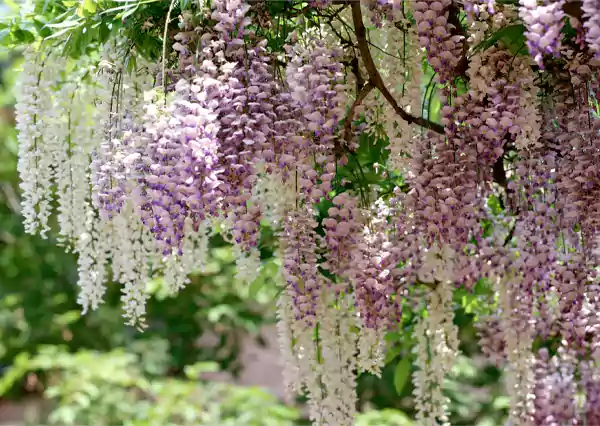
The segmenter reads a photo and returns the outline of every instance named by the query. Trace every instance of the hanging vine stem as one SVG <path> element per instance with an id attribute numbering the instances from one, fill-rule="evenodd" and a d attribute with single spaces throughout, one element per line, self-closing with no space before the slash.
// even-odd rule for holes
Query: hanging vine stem
<path id="1" fill-rule="evenodd" d="M 171 0 L 169 8 L 167 13 L 164 31 L 163 34 L 162 57 L 162 84 L 165 96 L 164 100 L 166 101 L 167 88 L 166 83 L 166 62 L 167 40 L 168 30 L 172 12 L 174 8 L 175 4 L 177 0 Z"/>

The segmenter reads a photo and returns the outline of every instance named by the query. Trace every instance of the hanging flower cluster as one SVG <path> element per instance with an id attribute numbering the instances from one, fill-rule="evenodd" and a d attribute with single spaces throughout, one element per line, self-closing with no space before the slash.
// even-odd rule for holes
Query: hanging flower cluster
<path id="1" fill-rule="evenodd" d="M 515 2 L 436 0 L 419 1 L 309 2 L 312 18 L 292 17 L 283 48 L 265 35 L 265 14 L 254 20 L 254 10 L 242 0 L 215 0 L 197 16 L 183 12 L 178 30 L 165 32 L 163 63 L 158 66 L 138 58 L 134 68 L 114 41 L 101 46 L 99 55 L 67 60 L 48 42 L 27 49 L 18 91 L 17 116 L 23 218 L 26 231 L 47 237 L 56 217 L 59 243 L 78 255 L 80 301 L 83 311 L 99 307 L 110 279 L 121 283 L 127 323 L 145 328 L 146 281 L 163 275 L 174 293 L 185 286 L 192 271 L 203 268 L 210 235 L 218 231 L 233 246 L 239 278 L 252 283 L 261 269 L 261 232 L 266 225 L 277 231 L 282 291 L 278 306 L 278 327 L 288 389 L 308 394 L 310 416 L 315 425 L 351 426 L 357 409 L 356 376 L 362 372 L 381 374 L 385 333 L 405 323 L 404 311 L 414 312 L 414 394 L 419 425 L 449 425 L 451 415 L 443 384 L 460 349 L 454 318 L 454 289 L 487 286 L 489 310 L 478 323 L 482 350 L 494 363 L 505 366 L 512 426 L 596 424 L 600 421 L 600 285 L 597 271 L 600 249 L 600 124 L 598 106 L 600 67 L 600 6 L 596 0 L 522 0 Z M 382 141 L 386 152 L 364 172 L 364 154 Z"/>

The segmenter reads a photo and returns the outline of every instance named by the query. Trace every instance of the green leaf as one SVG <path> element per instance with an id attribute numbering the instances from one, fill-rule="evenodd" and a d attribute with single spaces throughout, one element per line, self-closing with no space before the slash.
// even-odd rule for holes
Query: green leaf
<path id="1" fill-rule="evenodd" d="M 13 29 L 12 34 L 15 39 L 17 42 L 26 44 L 31 43 L 36 40 L 34 34 L 29 31 L 18 28 L 17 29 Z"/>
<path id="2" fill-rule="evenodd" d="M 500 201 L 498 197 L 494 195 L 493 195 L 488 198 L 488 206 L 492 211 L 493 215 L 498 215 L 503 212 L 503 210 Z"/>
<path id="3" fill-rule="evenodd" d="M 128 10 L 124 13 L 122 14 L 121 19 L 124 20 L 128 17 L 135 13 L 137 11 L 138 7 L 136 4 L 136 7 L 132 9 Z"/>
<path id="4" fill-rule="evenodd" d="M 398 394 L 401 394 L 404 387 L 407 381 L 410 376 L 412 363 L 410 357 L 406 356 L 397 364 L 394 374 L 394 385 L 396 390 Z"/>
<path id="5" fill-rule="evenodd" d="M 96 13 L 97 7 L 97 6 L 94 0 L 82 0 L 80 5 L 78 9 L 77 10 L 77 15 L 81 17 L 85 17 L 92 16 Z"/>
<path id="6" fill-rule="evenodd" d="M 258 297 L 257 296 L 263 287 L 265 283 L 264 279 L 261 279 L 261 277 L 259 277 L 252 282 L 249 287 L 248 293 L 248 297 L 253 300 L 254 300 Z"/>
<path id="7" fill-rule="evenodd" d="M 483 41 L 479 46 L 479 48 L 487 49 L 495 44 L 499 41 L 503 41 L 512 52 L 512 53 L 517 54 L 524 45 L 525 35 L 524 37 L 525 28 L 523 24 L 513 24 L 505 27 L 497 31 L 489 38 Z M 516 49 L 516 51 L 512 50 Z"/>
<path id="8" fill-rule="evenodd" d="M 85 0 L 83 1 L 84 9 L 91 14 L 93 14 L 96 12 L 97 8 L 97 6 L 94 0 Z"/>
<path id="9" fill-rule="evenodd" d="M 81 316 L 80 311 L 78 311 L 72 310 L 74 311 L 70 311 L 63 313 L 65 314 L 58 315 L 54 317 L 54 322 L 59 326 L 66 326 L 71 324 L 75 322 L 81 318 Z"/>
<path id="10" fill-rule="evenodd" d="M 2 45 L 6 46 L 10 44 L 12 40 L 11 36 L 11 32 L 10 29 L 6 28 L 1 30 L 0 31 L 0 45 Z"/>
<path id="11" fill-rule="evenodd" d="M 28 353 L 21 353 L 13 360 L 12 365 L 3 375 L 0 379 L 0 396 L 2 396 L 10 390 L 19 380 L 25 376 L 30 369 L 31 365 L 31 359 Z"/>
<path id="12" fill-rule="evenodd" d="M 46 40 L 58 38 L 67 33 L 73 30 L 74 27 L 66 27 L 68 28 L 64 28 L 57 32 L 52 34 L 51 36 L 45 38 Z"/>
<path id="13" fill-rule="evenodd" d="M 285 2 L 267 2 L 266 5 L 270 14 L 273 16 L 281 13 L 284 11 L 286 4 Z"/>
<path id="14" fill-rule="evenodd" d="M 493 407 L 495 410 L 499 410 L 506 409 L 509 407 L 510 399 L 506 396 L 500 396 L 496 398 L 495 398 L 493 402 Z"/>
<path id="15" fill-rule="evenodd" d="M 210 322 L 216 323 L 224 316 L 235 317 L 235 312 L 231 306 L 223 304 L 221 304 L 209 309 L 207 317 Z"/>
<path id="16" fill-rule="evenodd" d="M 220 370 L 218 362 L 200 362 L 192 365 L 188 365 L 184 367 L 184 372 L 187 378 L 191 380 L 196 380 L 204 373 L 208 373 L 217 372 Z"/>
<path id="17" fill-rule="evenodd" d="M 56 23 L 52 23 L 46 24 L 47 27 L 52 28 L 58 28 L 56 29 L 63 28 L 71 28 L 79 26 L 83 21 L 80 19 L 73 19 L 71 20 L 66 20 L 62 22 Z"/>
<path id="18" fill-rule="evenodd" d="M 109 39 L 111 32 L 111 30 L 108 25 L 104 22 L 102 22 L 98 29 L 99 33 L 99 42 L 100 44 L 104 44 Z"/>
<path id="19" fill-rule="evenodd" d="M 384 362 L 386 365 L 393 361 L 396 357 L 402 353 L 402 347 L 400 346 L 394 346 L 396 347 L 388 348 L 386 351 Z"/>
<path id="20" fill-rule="evenodd" d="M 47 27 L 45 23 L 37 19 L 33 19 L 32 22 L 37 31 L 39 35 L 43 38 L 49 37 L 52 33 L 50 29 Z"/>
<path id="21" fill-rule="evenodd" d="M 12 11 L 17 12 L 18 12 L 21 6 L 16 2 L 12 0 L 4 0 L 3 3 L 5 5 L 9 7 Z"/>
<path id="22" fill-rule="evenodd" d="M 442 105 L 439 98 L 436 93 L 432 91 L 431 101 L 428 106 L 429 106 L 429 120 L 438 123 L 440 122 L 440 114 L 442 106 Z"/>

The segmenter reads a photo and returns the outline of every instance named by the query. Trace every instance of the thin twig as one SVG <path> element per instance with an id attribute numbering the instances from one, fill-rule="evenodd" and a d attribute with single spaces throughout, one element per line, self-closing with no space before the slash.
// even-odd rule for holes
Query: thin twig
<path id="1" fill-rule="evenodd" d="M 162 63 L 162 84 L 165 96 L 165 103 L 166 101 L 167 88 L 166 85 L 166 65 L 167 57 L 166 59 L 167 47 L 167 41 L 168 31 L 171 15 L 177 0 L 171 0 L 169 8 L 167 13 L 164 31 L 163 35 L 162 58 L 163 62 Z"/>

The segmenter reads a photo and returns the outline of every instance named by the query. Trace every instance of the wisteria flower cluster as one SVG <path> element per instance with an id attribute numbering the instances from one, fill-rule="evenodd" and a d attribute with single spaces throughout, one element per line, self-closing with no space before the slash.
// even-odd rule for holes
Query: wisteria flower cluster
<path id="1" fill-rule="evenodd" d="M 288 389 L 306 393 L 314 425 L 351 426 L 357 409 L 356 376 L 363 372 L 382 374 L 386 333 L 404 324 L 407 310 L 413 313 L 414 396 L 419 426 L 450 425 L 451 412 L 442 388 L 460 348 L 454 321 L 454 291 L 487 288 L 487 312 L 477 317 L 481 348 L 491 361 L 505 367 L 511 425 L 592 425 L 600 422 L 600 286 L 598 272 L 600 213 L 600 2 L 594 0 L 457 1 L 443 0 L 314 1 L 289 9 L 283 38 L 275 40 L 266 9 L 237 0 L 214 0 L 191 12 L 182 10 L 178 27 L 172 25 L 173 2 L 165 20 L 162 61 L 157 64 L 135 50 L 123 51 L 129 40 L 118 38 L 99 43 L 96 53 L 65 59 L 60 36 L 28 46 L 19 83 L 17 118 L 23 218 L 26 231 L 46 238 L 54 222 L 58 223 L 58 242 L 77 254 L 82 311 L 98 308 L 109 280 L 122 283 L 124 314 L 129 324 L 145 328 L 146 280 L 161 275 L 175 292 L 186 285 L 189 273 L 203 268 L 210 236 L 217 231 L 234 247 L 238 277 L 251 284 L 261 269 L 261 232 L 266 226 L 276 230 L 276 254 L 281 259 L 278 327 Z M 375 139 L 384 141 L 383 163 L 361 163 L 360 149 Z"/>

